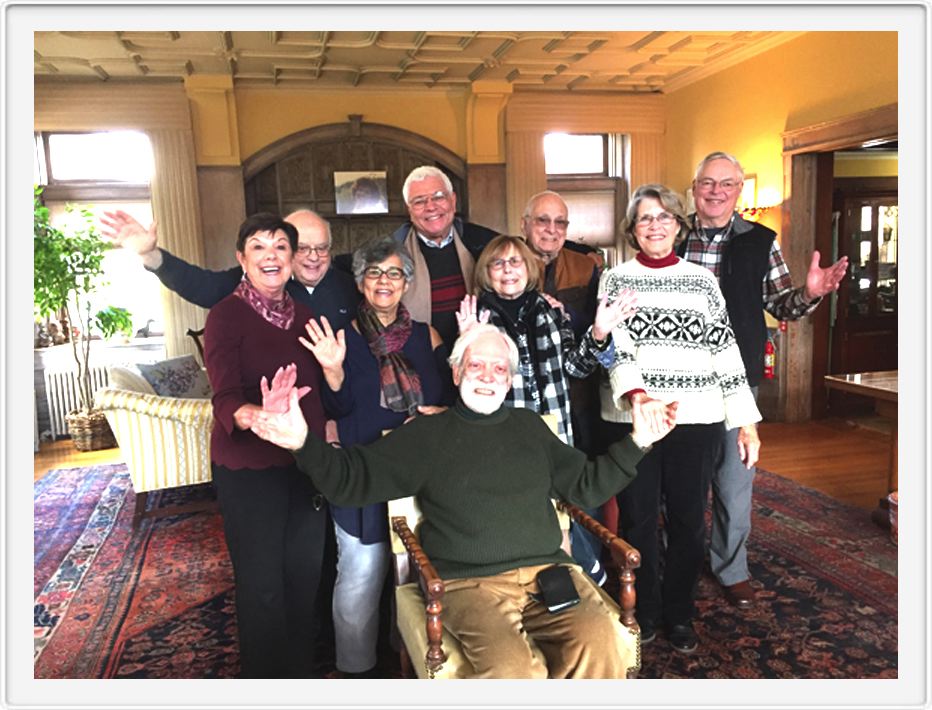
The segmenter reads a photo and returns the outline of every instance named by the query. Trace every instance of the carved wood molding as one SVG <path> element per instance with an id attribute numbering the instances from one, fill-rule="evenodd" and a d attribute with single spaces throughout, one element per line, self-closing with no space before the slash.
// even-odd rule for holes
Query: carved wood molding
<path id="1" fill-rule="evenodd" d="M 351 121 L 343 123 L 327 124 L 304 130 L 290 135 L 267 146 L 244 161 L 243 166 L 244 182 L 249 180 L 268 166 L 277 162 L 296 149 L 310 143 L 331 142 L 349 138 L 360 138 L 399 145 L 426 155 L 448 169 L 463 180 L 466 175 L 466 163 L 461 157 L 439 144 L 423 136 L 410 131 L 382 124 Z"/>
<path id="2" fill-rule="evenodd" d="M 893 103 L 863 112 L 789 131 L 782 133 L 784 156 L 807 152 L 821 152 L 856 146 L 868 140 L 880 140 L 895 139 L 898 134 L 898 104 Z"/>

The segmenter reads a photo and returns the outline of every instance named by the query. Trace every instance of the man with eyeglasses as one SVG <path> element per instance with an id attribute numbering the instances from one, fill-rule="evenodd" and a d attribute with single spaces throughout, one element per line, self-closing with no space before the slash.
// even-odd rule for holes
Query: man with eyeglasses
<path id="1" fill-rule="evenodd" d="M 521 230 L 530 248 L 538 257 L 544 266 L 544 280 L 543 291 L 559 301 L 570 316 L 574 332 L 579 338 L 592 323 L 598 302 L 597 292 L 601 262 L 598 252 L 586 246 L 566 240 L 569 225 L 567 204 L 558 193 L 548 190 L 532 196 L 525 207 L 521 222 Z"/>
<path id="2" fill-rule="evenodd" d="M 743 185 L 744 172 L 737 158 L 725 152 L 712 152 L 699 163 L 692 183 L 696 207 L 696 213 L 689 216 L 691 230 L 678 249 L 679 255 L 687 260 L 709 268 L 718 278 L 745 367 L 748 381 L 755 395 L 763 373 L 764 349 L 767 338 L 764 309 L 780 320 L 796 320 L 813 312 L 825 295 L 837 290 L 847 268 L 847 256 L 825 269 L 819 267 L 820 252 L 814 251 L 804 285 L 795 289 L 774 231 L 762 225 L 745 220 L 734 210 Z M 710 557 L 712 570 L 722 586 L 729 602 L 740 609 L 752 608 L 756 596 L 747 563 L 746 543 L 750 533 L 752 490 L 755 468 L 747 469 L 737 455 L 737 428 L 727 432 L 722 455 L 713 477 L 713 507 Z"/>
<path id="3" fill-rule="evenodd" d="M 569 225 L 567 204 L 557 192 L 547 190 L 531 196 L 525 207 L 521 222 L 521 230 L 530 248 L 543 264 L 543 293 L 557 300 L 569 316 L 571 326 L 578 340 L 593 322 L 598 302 L 597 294 L 601 263 L 596 251 L 566 239 Z M 593 439 L 598 411 L 598 377 L 594 374 L 584 379 L 569 378 L 570 411 L 574 446 L 588 454 L 593 454 Z M 601 546 L 590 534 L 575 525 L 571 530 L 572 554 L 596 582 L 602 585 L 607 576 L 598 556 Z M 597 509 L 585 511 L 598 519 L 603 520 Z"/>
<path id="4" fill-rule="evenodd" d="M 450 350 L 458 334 L 455 314 L 463 297 L 472 291 L 472 281 L 475 262 L 484 247 L 498 233 L 484 227 L 463 221 L 456 217 L 456 196 L 449 178 L 442 170 L 433 166 L 420 166 L 410 172 L 403 185 L 403 196 L 411 220 L 394 232 L 393 238 L 405 245 L 415 263 L 415 275 L 403 300 L 413 319 L 429 323 L 437 330 Z"/>
<path id="5" fill-rule="evenodd" d="M 299 244 L 293 258 L 293 277 L 286 289 L 296 300 L 309 306 L 316 316 L 326 316 L 336 331 L 346 326 L 354 317 L 360 296 L 352 275 L 332 268 L 331 251 L 332 240 L 329 223 L 311 210 L 303 209 L 291 213 L 284 219 L 298 228 Z M 239 266 L 223 271 L 211 271 L 186 262 L 157 245 L 157 234 L 154 224 L 147 230 L 135 219 L 123 211 L 105 212 L 103 235 L 116 246 L 128 249 L 140 255 L 145 268 L 155 274 L 166 288 L 177 293 L 184 299 L 201 307 L 209 308 L 233 292 L 242 279 L 243 272 Z"/>

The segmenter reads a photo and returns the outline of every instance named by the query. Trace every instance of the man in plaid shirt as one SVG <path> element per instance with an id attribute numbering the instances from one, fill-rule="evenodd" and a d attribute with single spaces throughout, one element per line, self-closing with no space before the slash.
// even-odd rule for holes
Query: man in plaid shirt
<path id="1" fill-rule="evenodd" d="M 774 231 L 741 218 L 734 209 L 743 186 L 744 172 L 736 157 L 723 152 L 715 152 L 705 157 L 698 165 L 692 185 L 697 212 L 690 216 L 692 229 L 679 248 L 679 255 L 687 260 L 709 268 L 719 280 L 744 363 L 748 380 L 755 394 L 763 372 L 763 356 L 767 335 L 763 310 L 780 320 L 797 320 L 814 311 L 823 296 L 837 290 L 847 268 L 847 256 L 825 269 L 819 267 L 820 252 L 813 253 L 804 285 L 795 289 Z M 710 554 L 712 570 L 724 588 L 726 599 L 741 609 L 752 607 L 756 593 L 751 585 L 746 552 L 746 542 L 749 535 L 754 468 L 745 469 L 737 454 L 736 440 L 738 429 L 726 432 L 722 455 L 713 478 L 713 509 Z"/>

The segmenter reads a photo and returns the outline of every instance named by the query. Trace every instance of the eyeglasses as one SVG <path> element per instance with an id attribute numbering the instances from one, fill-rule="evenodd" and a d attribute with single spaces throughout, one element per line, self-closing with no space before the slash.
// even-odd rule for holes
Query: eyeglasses
<path id="1" fill-rule="evenodd" d="M 371 280 L 379 280 L 383 275 L 392 281 L 397 281 L 402 279 L 405 275 L 403 269 L 396 267 L 390 267 L 387 269 L 381 269 L 380 267 L 373 266 L 365 268 L 364 277 Z"/>
<path id="2" fill-rule="evenodd" d="M 488 264 L 488 269 L 492 271 L 498 271 L 504 269 L 506 264 L 515 269 L 519 268 L 525 264 L 524 258 L 520 256 L 513 256 L 506 259 L 502 258 L 491 260 Z"/>
<path id="3" fill-rule="evenodd" d="M 713 191 L 717 185 L 722 190 L 726 192 L 731 192 L 737 188 L 741 181 L 729 178 L 719 181 L 709 178 L 704 178 L 696 181 L 697 186 L 703 191 Z"/>
<path id="4" fill-rule="evenodd" d="M 425 195 L 414 198 L 409 202 L 409 206 L 416 211 L 420 211 L 427 208 L 428 204 L 435 205 L 445 202 L 449 199 L 449 193 L 442 191 L 437 191 L 430 195 Z"/>
<path id="5" fill-rule="evenodd" d="M 668 212 L 661 212 L 656 215 L 646 214 L 638 218 L 635 223 L 637 227 L 648 227 L 656 221 L 663 226 L 668 226 L 676 221 L 676 216 Z"/>
<path id="6" fill-rule="evenodd" d="M 566 231 L 569 225 L 569 221 L 561 218 L 552 219 L 546 216 L 541 215 L 533 217 L 533 220 L 536 225 L 541 228 L 546 228 L 549 226 L 558 231 Z"/>
<path id="7" fill-rule="evenodd" d="M 312 246 L 304 244 L 299 244 L 296 251 L 299 256 L 305 256 L 313 252 L 313 253 L 319 257 L 325 256 L 329 253 L 331 248 L 330 245 L 316 246 Z"/>

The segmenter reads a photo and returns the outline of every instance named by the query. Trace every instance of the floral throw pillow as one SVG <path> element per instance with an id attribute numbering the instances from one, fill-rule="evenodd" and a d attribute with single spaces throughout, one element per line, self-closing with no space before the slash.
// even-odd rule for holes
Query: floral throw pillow
<path id="1" fill-rule="evenodd" d="M 211 397 L 210 386 L 205 373 L 192 355 L 184 355 L 153 364 L 137 364 L 137 368 L 145 379 L 159 395 L 183 398 L 195 398 L 202 399 Z"/>

